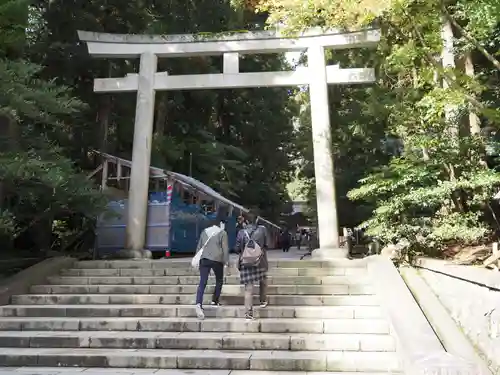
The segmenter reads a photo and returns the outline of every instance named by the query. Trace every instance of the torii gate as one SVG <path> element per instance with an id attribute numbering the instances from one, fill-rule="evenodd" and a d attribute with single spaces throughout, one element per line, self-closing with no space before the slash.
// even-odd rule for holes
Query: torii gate
<path id="1" fill-rule="evenodd" d="M 375 47 L 380 40 L 380 30 L 368 30 L 343 33 L 332 31 L 324 32 L 319 29 L 310 29 L 295 37 L 288 37 L 272 31 L 236 33 L 226 33 L 213 36 L 192 34 L 174 35 L 127 35 L 98 33 L 83 31 L 78 32 L 80 40 L 86 42 L 90 56 L 101 58 L 140 58 L 139 73 L 119 78 L 98 78 L 94 80 L 94 92 L 124 92 L 137 91 L 137 98 L 132 157 L 126 239 L 128 249 L 141 252 L 144 248 L 146 227 L 149 174 L 153 129 L 155 94 L 156 90 L 178 90 L 217 89 L 309 85 L 310 95 L 317 202 L 319 240 L 320 248 L 314 251 L 313 256 L 319 258 L 337 258 L 346 256 L 346 250 L 340 249 L 332 153 L 328 95 L 328 84 L 354 84 L 369 83 L 375 80 L 374 68 L 341 69 L 337 66 L 326 66 L 324 48 L 341 49 Z M 308 67 L 290 71 L 239 73 L 239 54 L 279 53 L 288 51 L 307 51 Z M 217 74 L 170 75 L 166 72 L 157 72 L 157 57 L 188 57 L 201 55 L 223 55 L 223 72 Z"/>

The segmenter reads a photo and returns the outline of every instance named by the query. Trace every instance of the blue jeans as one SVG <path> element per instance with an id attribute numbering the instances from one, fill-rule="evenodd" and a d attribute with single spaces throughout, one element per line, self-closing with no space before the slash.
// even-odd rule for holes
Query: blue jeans
<path id="1" fill-rule="evenodd" d="M 221 293 L 223 284 L 224 272 L 224 267 L 223 263 L 214 261 L 208 259 L 202 258 L 200 261 L 199 272 L 200 270 L 200 280 L 199 285 L 197 291 L 196 300 L 196 304 L 202 305 L 205 290 L 211 270 L 213 270 L 215 275 L 216 280 L 216 284 L 214 292 L 212 299 L 213 302 L 218 303 L 220 298 Z"/>

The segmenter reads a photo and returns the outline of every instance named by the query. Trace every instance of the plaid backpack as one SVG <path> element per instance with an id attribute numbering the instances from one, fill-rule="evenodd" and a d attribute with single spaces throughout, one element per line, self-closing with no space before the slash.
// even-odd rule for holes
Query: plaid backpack
<path id="1" fill-rule="evenodd" d="M 240 257 L 240 265 L 243 267 L 254 267 L 259 265 L 262 257 L 263 256 L 263 252 L 260 246 L 256 241 L 251 238 L 251 236 L 255 231 L 250 235 L 245 229 L 245 233 L 248 240 L 244 247 Z"/>

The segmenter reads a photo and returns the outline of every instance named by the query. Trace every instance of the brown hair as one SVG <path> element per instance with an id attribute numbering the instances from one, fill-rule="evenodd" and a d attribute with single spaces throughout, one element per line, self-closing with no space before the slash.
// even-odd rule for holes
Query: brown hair
<path id="1" fill-rule="evenodd" d="M 255 223 L 257 220 L 257 216 L 256 214 L 251 212 L 248 212 L 244 214 L 245 219 L 251 224 L 255 224 Z"/>

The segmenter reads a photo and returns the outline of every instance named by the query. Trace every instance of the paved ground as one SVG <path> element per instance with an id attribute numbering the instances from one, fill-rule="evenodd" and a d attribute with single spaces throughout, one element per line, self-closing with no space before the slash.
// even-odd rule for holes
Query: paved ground
<path id="1" fill-rule="evenodd" d="M 269 250 L 268 253 L 268 257 L 273 260 L 276 259 L 300 259 L 301 256 L 307 253 L 307 250 L 302 247 L 299 251 L 296 247 L 292 247 L 289 251 L 285 253 L 281 250 Z"/>
<path id="2" fill-rule="evenodd" d="M 277 260 L 281 259 L 290 260 L 299 260 L 301 256 L 307 253 L 307 250 L 302 247 L 300 251 L 295 247 L 293 247 L 286 253 L 281 250 L 277 249 L 268 251 L 268 260 Z M 185 258 L 171 258 L 172 263 L 178 262 L 185 263 L 187 259 L 190 259 L 191 257 Z M 235 254 L 231 254 L 231 260 L 237 260 L 237 255 Z M 307 259 L 309 258 L 304 258 Z"/>
<path id="3" fill-rule="evenodd" d="M 13 368 L 0 367 L 0 375 L 69 375 L 73 374 L 78 375 L 135 375 L 149 375 L 153 374 L 158 375 L 184 375 L 183 373 L 167 372 L 171 370 L 147 369 L 126 369 L 104 368 L 50 368 L 28 367 Z M 222 375 L 226 375 L 227 371 L 220 374 Z M 211 373 L 206 375 L 212 375 Z"/>
<path id="4" fill-rule="evenodd" d="M 10 368 L 0 367 L 0 375 L 388 375 L 379 373 L 349 373 L 345 372 L 339 373 L 317 372 L 283 372 L 261 371 L 256 371 L 220 370 L 186 370 L 164 369 L 133 369 L 111 368 L 44 368 L 32 367 Z"/>
<path id="5" fill-rule="evenodd" d="M 8 368 L 0 367 L 0 375 L 81 375 L 160 375 L 229 375 L 230 370 L 219 370 L 215 371 L 211 370 L 189 370 L 184 371 L 180 370 L 164 369 L 145 369 L 99 368 L 46 368 L 32 367 Z"/>
<path id="6" fill-rule="evenodd" d="M 0 367 L 0 375 L 81 375 L 160 375 L 229 375 L 230 370 L 213 371 L 209 370 L 192 370 L 188 371 L 164 369 L 133 369 L 111 368 L 42 368 L 34 367 L 6 368 Z"/>

